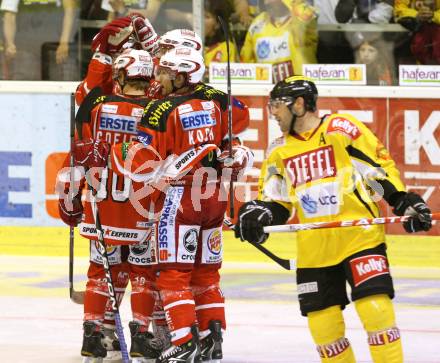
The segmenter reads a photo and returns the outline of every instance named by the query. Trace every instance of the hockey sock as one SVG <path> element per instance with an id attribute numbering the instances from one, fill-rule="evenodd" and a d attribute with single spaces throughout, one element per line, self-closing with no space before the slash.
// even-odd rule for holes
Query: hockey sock
<path id="1" fill-rule="evenodd" d="M 187 342 L 192 338 L 191 329 L 192 325 L 196 322 L 195 308 L 195 304 L 192 293 L 189 287 L 189 283 L 191 276 L 191 271 L 165 270 L 161 271 L 156 281 L 157 287 L 160 293 L 166 316 L 167 323 L 171 336 L 171 341 L 173 345 L 180 345 Z"/>
<path id="2" fill-rule="evenodd" d="M 355 363 L 355 357 L 349 342 L 345 337 L 345 325 L 341 309 L 339 306 L 333 306 L 322 310 L 313 312 L 312 312 L 307 315 L 308 319 L 309 329 L 319 352 L 322 363 Z"/>
<path id="3" fill-rule="evenodd" d="M 224 331 L 226 329 L 226 325 L 224 305 L 224 296 L 219 286 L 220 277 L 218 269 L 207 265 L 200 265 L 195 268 L 192 274 L 191 285 L 196 306 L 195 308 L 200 332 L 200 338 L 202 339 L 210 333 L 209 325 L 210 321 L 216 320 L 221 322 L 221 326 Z"/>
<path id="4" fill-rule="evenodd" d="M 403 354 L 399 329 L 396 327 L 394 309 L 391 300 L 387 295 L 383 294 L 370 296 L 360 299 L 355 302 L 356 309 L 360 318 L 363 323 L 364 327 L 368 334 L 368 342 L 370 349 L 370 353 L 374 363 L 403 363 Z"/>

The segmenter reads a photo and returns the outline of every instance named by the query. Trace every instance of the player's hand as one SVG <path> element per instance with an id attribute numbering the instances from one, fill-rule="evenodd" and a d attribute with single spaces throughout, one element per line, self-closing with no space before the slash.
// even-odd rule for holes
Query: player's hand
<path id="1" fill-rule="evenodd" d="M 75 166 L 82 166 L 86 168 L 103 167 L 107 167 L 108 158 L 110 150 L 110 146 L 107 142 L 97 139 L 88 138 L 80 141 L 75 141 L 72 147 L 72 152 Z"/>
<path id="2" fill-rule="evenodd" d="M 93 52 L 98 52 L 107 54 L 112 55 L 119 51 L 125 43 L 129 38 L 133 31 L 133 28 L 131 22 L 131 17 L 127 16 L 128 17 L 118 18 L 107 24 L 100 30 L 98 34 L 93 38 L 91 47 Z"/>
<path id="3" fill-rule="evenodd" d="M 152 54 L 153 54 L 157 44 L 159 38 L 153 27 L 149 21 L 149 20 L 141 16 L 137 15 L 132 15 L 132 22 L 134 35 L 138 43 L 141 45 L 142 49 L 147 51 Z"/>
<path id="4" fill-rule="evenodd" d="M 231 158 L 229 152 L 228 147 L 223 147 L 224 151 L 221 151 L 217 158 L 220 163 L 221 169 L 230 168 L 232 169 L 231 178 L 233 181 L 237 181 L 239 173 L 243 170 L 247 169 L 252 167 L 253 163 L 254 156 L 251 150 L 247 147 L 239 144 L 232 145 L 232 153 Z"/>
<path id="5" fill-rule="evenodd" d="M 423 199 L 417 194 L 412 192 L 409 192 L 404 194 L 398 198 L 394 205 L 393 213 L 399 216 L 407 215 L 411 216 L 407 221 L 402 224 L 406 232 L 410 233 L 422 231 L 429 231 L 432 226 L 432 222 L 431 211 L 428 207 Z"/>
<path id="6" fill-rule="evenodd" d="M 60 217 L 63 221 L 63 222 L 72 227 L 76 226 L 80 223 L 82 218 L 83 208 L 81 201 L 81 197 L 80 194 L 76 195 L 73 199 L 69 198 L 68 191 L 66 191 L 59 199 L 59 205 L 58 203 Z"/>
<path id="7" fill-rule="evenodd" d="M 246 240 L 250 242 L 262 244 L 266 241 L 269 235 L 265 233 L 263 228 L 272 224 L 273 220 L 273 216 L 271 211 L 263 202 L 256 200 L 243 204 L 240 209 L 238 215 L 238 220 L 235 226 L 235 237 L 239 238 L 243 241 Z"/>

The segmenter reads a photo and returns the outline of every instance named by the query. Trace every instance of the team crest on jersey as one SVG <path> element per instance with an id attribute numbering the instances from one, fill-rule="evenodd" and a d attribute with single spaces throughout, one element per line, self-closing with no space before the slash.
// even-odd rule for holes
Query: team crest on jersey
<path id="1" fill-rule="evenodd" d="M 186 131 L 206 127 L 210 127 L 216 125 L 216 121 L 211 115 L 211 111 L 202 110 L 204 111 L 197 111 L 185 114 L 180 117 L 180 120 L 182 124 L 182 128 Z"/>

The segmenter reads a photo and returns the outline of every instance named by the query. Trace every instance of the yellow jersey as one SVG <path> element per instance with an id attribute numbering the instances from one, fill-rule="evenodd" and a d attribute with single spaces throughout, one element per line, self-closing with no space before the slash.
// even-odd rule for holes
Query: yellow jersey
<path id="1" fill-rule="evenodd" d="M 204 55 L 205 65 L 208 70 L 210 62 L 227 62 L 227 50 L 226 41 L 225 41 L 214 44 L 209 47 L 205 47 L 204 51 Z M 238 58 L 237 57 L 237 50 L 233 42 L 229 42 L 230 62 L 236 62 Z"/>
<path id="2" fill-rule="evenodd" d="M 240 58 L 242 62 L 253 63 L 271 63 L 273 66 L 273 77 L 274 83 L 293 75 L 302 75 L 302 64 L 317 63 L 316 55 L 318 38 L 317 27 L 317 14 L 314 8 L 303 1 L 289 1 L 290 13 L 284 18 L 277 21 L 272 20 L 268 13 L 264 12 L 257 16 L 250 26 L 246 36 L 245 41 L 240 53 Z"/>
<path id="3" fill-rule="evenodd" d="M 394 15 L 397 22 L 402 18 L 406 17 L 410 17 L 415 18 L 417 15 L 421 7 L 426 6 L 423 1 L 417 0 L 396 0 L 394 7 Z M 433 0 L 431 5 L 429 6 L 434 12 L 432 21 L 437 24 L 440 24 L 440 0 Z"/>
<path id="4" fill-rule="evenodd" d="M 317 129 L 298 135 L 286 135 L 273 146 L 262 167 L 259 184 L 259 200 L 278 202 L 290 211 L 296 209 L 298 219 L 300 223 L 335 221 L 379 217 L 379 208 L 377 203 L 378 195 L 373 190 L 387 197 L 396 191 L 406 191 L 399 172 L 385 147 L 364 124 L 348 114 L 333 114 L 325 117 Z M 311 268 L 331 266 L 339 263 L 347 257 L 364 249 L 371 248 L 385 241 L 385 232 L 383 224 L 371 226 L 308 230 L 297 232 L 297 265 L 301 268 Z"/>

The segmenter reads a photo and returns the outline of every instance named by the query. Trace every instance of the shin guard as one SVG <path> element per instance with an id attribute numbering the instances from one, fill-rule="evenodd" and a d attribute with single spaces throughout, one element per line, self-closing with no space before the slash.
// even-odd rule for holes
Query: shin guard
<path id="1" fill-rule="evenodd" d="M 334 306 L 321 310 L 307 314 L 308 319 L 309 329 L 316 345 L 322 363 L 355 363 L 355 357 L 349 342 L 345 337 L 345 325 L 342 312 L 339 306 Z"/>
<path id="2" fill-rule="evenodd" d="M 391 300 L 388 296 L 383 294 L 370 296 L 360 299 L 355 302 L 356 309 L 361 320 L 368 335 L 368 341 L 370 349 L 370 353 L 374 363 L 403 363 L 403 354 L 399 329 L 396 327 L 394 309 Z"/>

